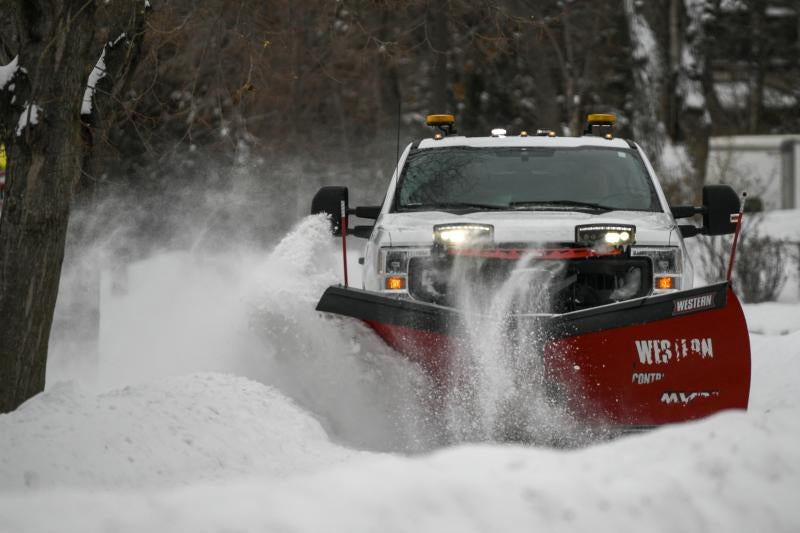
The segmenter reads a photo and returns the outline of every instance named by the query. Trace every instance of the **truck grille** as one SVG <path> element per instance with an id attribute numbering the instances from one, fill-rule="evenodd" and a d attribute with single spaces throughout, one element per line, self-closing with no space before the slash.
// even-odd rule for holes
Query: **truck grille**
<path id="1" fill-rule="evenodd" d="M 629 257 L 621 256 L 560 260 L 513 260 L 477 257 L 414 257 L 409 262 L 409 293 L 414 299 L 449 306 L 458 306 L 460 298 L 471 297 L 475 302 L 487 298 L 501 290 L 510 290 L 513 295 L 517 312 L 534 313 L 563 313 L 648 295 L 652 292 L 652 265 L 647 257 Z"/>

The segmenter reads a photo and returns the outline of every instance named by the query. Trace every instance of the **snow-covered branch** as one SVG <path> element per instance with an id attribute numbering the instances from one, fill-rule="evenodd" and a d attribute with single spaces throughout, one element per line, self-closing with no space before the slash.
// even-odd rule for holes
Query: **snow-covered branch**
<path id="1" fill-rule="evenodd" d="M 5 90 L 6 86 L 10 84 L 17 73 L 19 69 L 18 64 L 19 57 L 15 56 L 13 60 L 9 64 L 5 65 L 0 65 L 0 90 Z"/>

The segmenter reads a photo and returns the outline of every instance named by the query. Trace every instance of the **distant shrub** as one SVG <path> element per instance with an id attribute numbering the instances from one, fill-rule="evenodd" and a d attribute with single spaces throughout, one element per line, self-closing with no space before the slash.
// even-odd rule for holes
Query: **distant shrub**
<path id="1" fill-rule="evenodd" d="M 733 281 L 736 292 L 745 303 L 756 303 L 775 300 L 788 280 L 787 263 L 797 260 L 787 242 L 764 235 L 760 231 L 760 215 L 752 215 L 745 219 L 739 240 L 734 269 Z M 727 273 L 733 238 L 732 236 L 718 237 L 699 236 L 697 240 L 699 252 L 699 266 L 706 280 L 715 281 L 724 279 Z"/>

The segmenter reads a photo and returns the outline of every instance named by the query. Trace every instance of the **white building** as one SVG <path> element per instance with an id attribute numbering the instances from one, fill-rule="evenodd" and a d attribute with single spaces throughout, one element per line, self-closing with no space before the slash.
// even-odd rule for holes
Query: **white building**
<path id="1" fill-rule="evenodd" d="M 710 139 L 707 175 L 707 183 L 727 183 L 739 190 L 746 190 L 750 196 L 760 197 L 766 210 L 800 208 L 800 134 L 795 135 L 748 135 L 721 137 L 714 137 Z"/>

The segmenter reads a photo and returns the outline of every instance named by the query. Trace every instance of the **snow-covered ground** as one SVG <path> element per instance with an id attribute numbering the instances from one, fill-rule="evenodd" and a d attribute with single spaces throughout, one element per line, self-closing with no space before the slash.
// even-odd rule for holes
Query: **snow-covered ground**
<path id="1" fill-rule="evenodd" d="M 745 306 L 752 333 L 753 369 L 750 409 L 568 451 L 493 443 L 438 446 L 436 429 L 423 415 L 428 382 L 416 368 L 395 357 L 372 333 L 358 323 L 323 317 L 310 310 L 323 287 L 339 278 L 335 249 L 320 222 L 309 217 L 267 255 L 245 252 L 217 256 L 187 252 L 161 254 L 102 279 L 100 341 L 95 358 L 73 353 L 74 346 L 55 341 L 46 390 L 13 413 L 0 416 L 0 533 L 126 531 L 535 531 L 800 531 L 800 497 L 800 304 L 791 302 Z"/>

